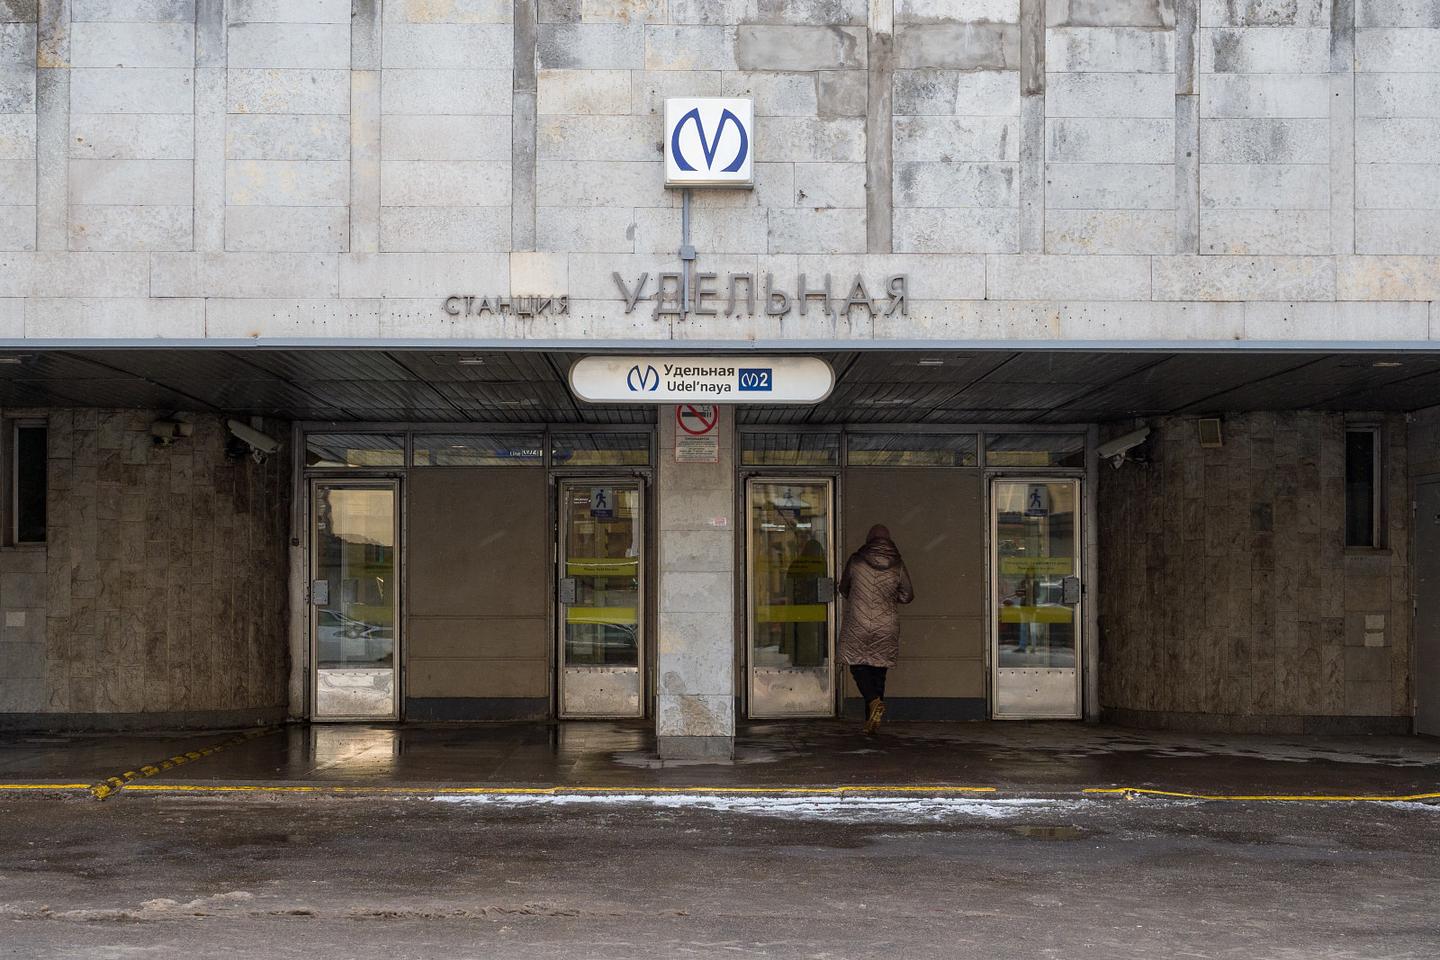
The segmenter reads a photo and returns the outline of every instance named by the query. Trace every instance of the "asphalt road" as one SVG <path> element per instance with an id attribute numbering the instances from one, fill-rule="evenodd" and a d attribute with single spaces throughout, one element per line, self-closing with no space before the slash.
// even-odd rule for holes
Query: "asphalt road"
<path id="1" fill-rule="evenodd" d="M 631 800 L 471 800 L 123 795 L 109 801 L 33 796 L 0 799 L 0 957 L 31 958 L 448 958 L 957 958 L 1230 958 L 1292 960 L 1435 957 L 1440 954 L 1440 807 L 1417 804 L 1259 804 L 1107 800 L 698 800 L 669 797 Z"/>

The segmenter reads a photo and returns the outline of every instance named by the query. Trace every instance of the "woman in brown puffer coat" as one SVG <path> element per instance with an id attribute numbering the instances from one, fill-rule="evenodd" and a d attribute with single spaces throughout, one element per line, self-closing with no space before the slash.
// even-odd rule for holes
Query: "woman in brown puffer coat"
<path id="1" fill-rule="evenodd" d="M 897 663 L 899 647 L 899 605 L 913 601 L 913 586 L 899 551 L 885 526 L 877 524 L 870 529 L 865 544 L 850 557 L 845 566 L 838 588 L 841 595 L 846 598 L 845 615 L 839 641 L 841 658 L 847 664 L 865 702 L 866 720 L 864 731 L 868 734 L 876 732 L 885 711 L 883 697 L 887 669 Z"/>

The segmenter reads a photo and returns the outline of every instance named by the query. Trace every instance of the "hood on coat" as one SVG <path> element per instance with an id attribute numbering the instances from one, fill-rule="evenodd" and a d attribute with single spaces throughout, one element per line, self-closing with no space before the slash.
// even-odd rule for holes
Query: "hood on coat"
<path id="1" fill-rule="evenodd" d="M 887 538 L 872 538 L 865 543 L 857 553 L 868 565 L 878 570 L 885 570 L 895 566 L 901 562 L 900 552 L 894 543 Z"/>

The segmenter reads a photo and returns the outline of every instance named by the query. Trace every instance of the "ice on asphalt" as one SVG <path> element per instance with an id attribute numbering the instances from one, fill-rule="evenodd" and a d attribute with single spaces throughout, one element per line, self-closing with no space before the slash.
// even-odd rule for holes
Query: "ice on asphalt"
<path id="1" fill-rule="evenodd" d="M 1027 798 L 1005 799 L 985 799 L 946 797 L 876 797 L 744 796 L 676 793 L 672 794 L 539 795 L 444 795 L 430 798 L 439 803 L 484 806 L 648 806 L 661 809 L 698 810 L 786 818 L 801 817 L 843 822 L 924 822 L 954 819 L 1009 819 L 1034 813 L 1058 813 L 1075 811 L 1090 805 L 1091 801 Z"/>

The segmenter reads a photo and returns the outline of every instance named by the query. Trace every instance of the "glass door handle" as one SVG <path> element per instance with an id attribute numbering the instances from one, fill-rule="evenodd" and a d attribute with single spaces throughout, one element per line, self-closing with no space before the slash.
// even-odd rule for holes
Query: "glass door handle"
<path id="1" fill-rule="evenodd" d="M 311 582 L 311 603 L 315 606 L 328 606 L 330 601 L 329 595 L 330 591 L 330 583 L 328 579 L 318 579 Z"/>
<path id="2" fill-rule="evenodd" d="M 1075 576 L 1068 576 L 1062 579 L 1062 604 L 1072 606 L 1079 604 L 1082 592 L 1080 578 Z"/>
<path id="3" fill-rule="evenodd" d="M 570 605 L 576 602 L 578 587 L 577 578 L 572 577 L 560 578 L 558 589 L 558 603 Z"/>
<path id="4" fill-rule="evenodd" d="M 836 596 L 836 583 L 834 578 L 828 577 L 818 579 L 816 587 L 817 593 L 817 603 L 826 604 L 833 602 Z"/>

